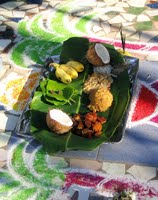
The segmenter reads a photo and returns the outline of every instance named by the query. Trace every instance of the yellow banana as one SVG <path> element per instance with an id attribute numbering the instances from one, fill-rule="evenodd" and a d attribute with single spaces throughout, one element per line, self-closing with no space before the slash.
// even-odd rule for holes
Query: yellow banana
<path id="1" fill-rule="evenodd" d="M 67 65 L 74 68 L 77 72 L 82 72 L 84 69 L 84 65 L 81 63 L 77 61 L 69 61 L 65 64 Z"/>
<path id="2" fill-rule="evenodd" d="M 78 77 L 78 73 L 74 68 L 64 64 L 62 64 L 58 67 L 61 69 L 65 71 L 72 79 L 76 79 Z"/>
<path id="3" fill-rule="evenodd" d="M 66 72 L 58 67 L 57 66 L 55 73 L 56 77 L 62 82 L 66 84 L 67 84 L 71 83 L 72 79 Z"/>

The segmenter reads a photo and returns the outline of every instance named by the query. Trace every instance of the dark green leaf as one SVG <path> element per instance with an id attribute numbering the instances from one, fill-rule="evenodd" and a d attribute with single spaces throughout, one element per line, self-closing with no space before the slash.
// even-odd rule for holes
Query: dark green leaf
<path id="1" fill-rule="evenodd" d="M 111 65 L 114 65 L 112 66 L 121 64 L 125 63 L 123 56 L 117 51 L 114 49 L 108 48 L 108 49 L 110 56 L 110 61 Z"/>
<path id="2" fill-rule="evenodd" d="M 54 133 L 50 132 L 46 124 L 46 114 L 45 112 L 41 112 L 36 110 L 32 110 L 31 119 L 32 117 L 32 130 L 33 134 L 37 140 L 39 140 L 43 145 L 46 150 L 51 154 L 58 151 L 62 151 L 66 150 L 65 147 L 66 142 L 68 139 L 70 134 L 58 135 Z"/>
<path id="3" fill-rule="evenodd" d="M 68 100 L 72 97 L 74 93 L 74 89 L 71 87 L 66 87 L 62 90 L 63 92 L 63 94 L 64 98 Z"/>
<path id="4" fill-rule="evenodd" d="M 74 61 L 84 62 L 85 56 L 87 51 L 89 47 L 89 40 L 85 38 L 75 37 L 73 37 L 67 40 L 63 43 L 62 49 L 60 57 L 60 62 L 62 63 L 66 63 L 70 60 L 76 60 Z"/>

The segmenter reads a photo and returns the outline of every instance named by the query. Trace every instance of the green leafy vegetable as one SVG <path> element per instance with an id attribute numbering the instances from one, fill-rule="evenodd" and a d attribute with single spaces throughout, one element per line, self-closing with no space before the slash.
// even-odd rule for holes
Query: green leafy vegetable
<path id="1" fill-rule="evenodd" d="M 76 93 L 77 95 L 77 91 L 73 88 L 61 83 L 56 82 L 58 81 L 49 80 L 51 79 L 46 79 L 40 83 L 40 87 L 44 98 L 46 102 L 53 104 L 57 106 L 66 104 L 67 103 L 71 104 L 71 101 L 74 102 L 73 97 Z"/>

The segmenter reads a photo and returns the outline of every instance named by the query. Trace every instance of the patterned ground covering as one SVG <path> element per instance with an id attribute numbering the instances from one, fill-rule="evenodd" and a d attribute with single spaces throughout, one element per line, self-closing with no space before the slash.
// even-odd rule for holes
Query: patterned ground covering
<path id="1" fill-rule="evenodd" d="M 150 167 L 144 167 L 133 165 L 124 165 L 126 164 L 87 161 L 87 165 L 91 166 L 92 169 L 99 169 L 101 172 L 90 170 L 81 169 L 73 167 L 73 159 L 66 159 L 59 157 L 49 156 L 38 143 L 31 139 L 25 139 L 14 137 L 10 137 L 20 115 L 27 103 L 33 88 L 38 80 L 39 72 L 39 68 L 33 68 L 34 64 L 42 65 L 48 56 L 53 55 L 57 56 L 60 52 L 63 41 L 73 36 L 79 36 L 91 38 L 92 41 L 100 41 L 112 44 L 117 48 L 122 48 L 120 38 L 119 30 L 122 25 L 126 34 L 126 50 L 134 56 L 137 56 L 142 59 L 158 61 L 157 52 L 158 18 L 157 1 L 136 1 L 132 0 L 126 1 L 109 0 L 105 1 L 83 1 L 75 0 L 73 1 L 54 1 L 44 1 L 42 5 L 24 5 L 24 2 L 17 1 L 14 5 L 8 3 L 0 7 L 0 44 L 1 55 L 5 69 L 0 68 L 0 118 L 1 116 L 0 128 L 0 199 L 5 200 L 31 199 L 44 200 L 48 199 L 59 200 L 65 200 L 70 199 L 75 190 L 79 190 L 79 200 L 87 200 L 90 192 L 95 192 L 102 195 L 111 197 L 115 193 L 119 191 L 133 191 L 139 200 L 158 199 L 158 192 L 157 169 Z M 156 126 L 158 122 L 157 109 L 157 95 L 158 85 L 157 81 L 152 81 L 147 84 L 142 81 L 138 81 L 135 98 L 133 100 L 133 106 L 130 113 L 128 126 L 131 128 L 144 123 Z M 8 26 L 14 28 L 14 34 L 12 31 Z M 144 97 L 149 99 L 144 102 Z"/>
<path id="2" fill-rule="evenodd" d="M 52 157 L 46 154 L 41 145 L 37 145 L 33 140 L 27 142 L 22 139 L 17 139 L 10 147 L 8 151 L 8 157 L 7 161 L 6 168 L 0 170 L 1 177 L 0 178 L 1 182 L 0 187 L 0 199 L 9 199 L 18 200 L 19 198 L 24 199 L 38 199 L 42 200 L 49 199 L 57 200 L 61 199 L 65 200 L 70 198 L 74 191 L 79 190 L 80 195 L 79 200 L 87 199 L 89 192 L 97 193 L 104 196 L 113 197 L 114 194 L 119 191 L 133 191 L 137 199 L 145 200 L 146 199 L 158 199 L 158 188 L 154 185 L 152 181 L 148 182 L 135 179 L 130 175 L 135 174 L 132 171 L 128 173 L 123 176 L 113 176 L 107 173 L 103 173 L 90 170 L 70 168 L 67 162 L 62 158 L 56 157 Z"/>

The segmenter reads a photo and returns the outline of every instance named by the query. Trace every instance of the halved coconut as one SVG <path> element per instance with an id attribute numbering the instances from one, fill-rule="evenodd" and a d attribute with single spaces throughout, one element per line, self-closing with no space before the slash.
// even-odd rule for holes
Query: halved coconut
<path id="1" fill-rule="evenodd" d="M 110 56 L 108 51 L 105 46 L 100 43 L 96 43 L 96 44 L 91 45 L 88 50 L 87 53 L 86 57 L 89 62 L 95 66 L 104 66 L 105 64 L 109 64 L 110 60 Z"/>
<path id="2" fill-rule="evenodd" d="M 67 132 L 72 128 L 73 122 L 69 116 L 69 115 L 62 111 L 63 110 L 57 109 L 51 109 L 53 110 L 49 110 L 48 114 L 47 112 L 46 121 L 47 125 L 52 132 L 59 134 L 63 134 Z"/>
<path id="3" fill-rule="evenodd" d="M 96 43 L 95 45 L 95 49 L 96 53 L 101 59 L 104 64 L 108 64 L 110 61 L 110 56 L 108 51 L 106 47 L 103 45 L 99 43 Z"/>

